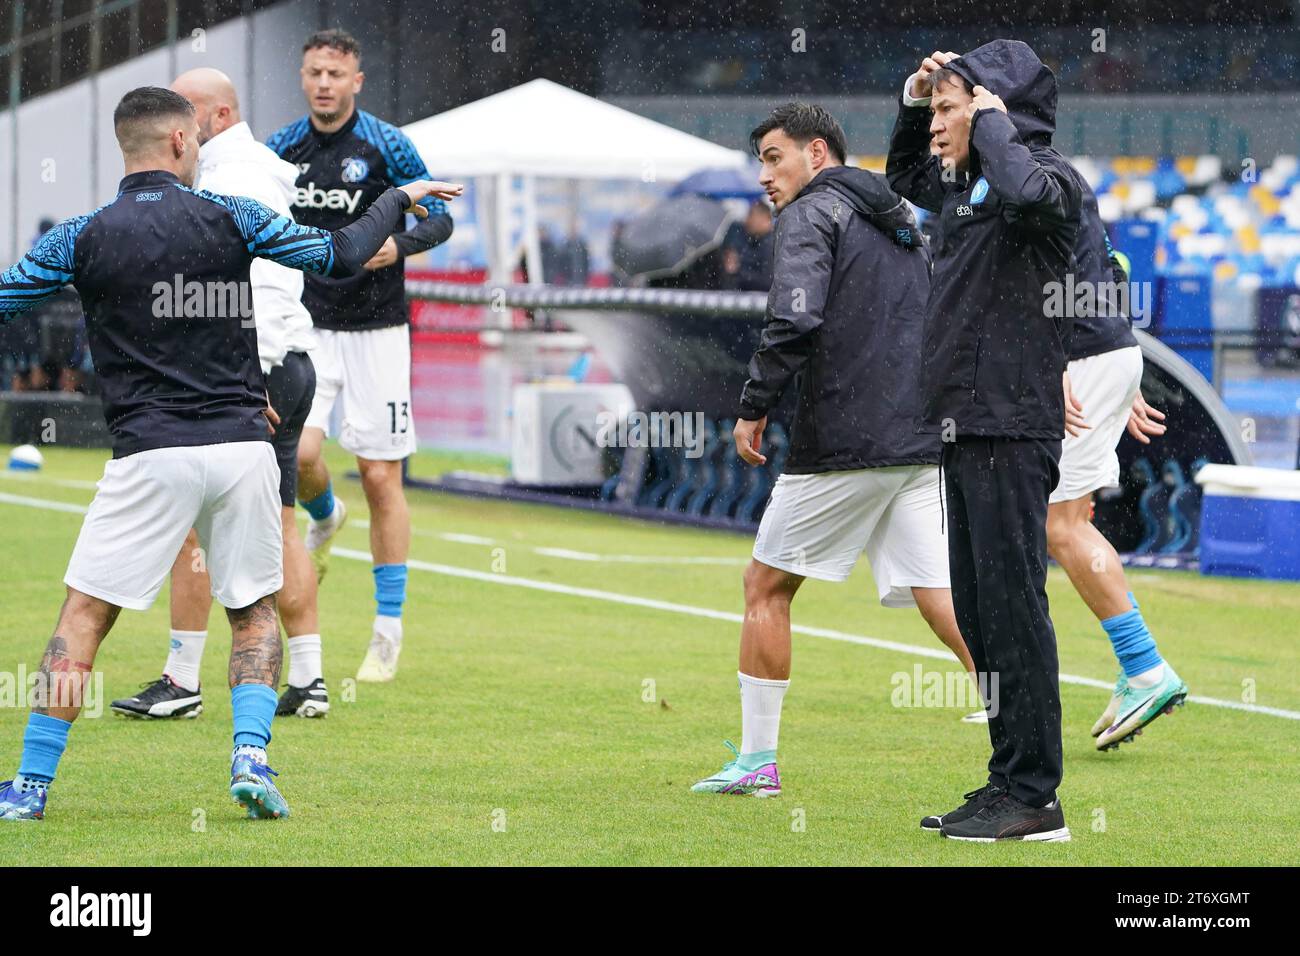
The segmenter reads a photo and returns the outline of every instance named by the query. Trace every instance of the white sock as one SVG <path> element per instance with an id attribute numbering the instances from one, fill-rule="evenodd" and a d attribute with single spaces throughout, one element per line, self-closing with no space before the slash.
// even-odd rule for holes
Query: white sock
<path id="1" fill-rule="evenodd" d="M 742 706 L 742 756 L 763 751 L 775 751 L 777 747 L 781 709 L 784 696 L 789 686 L 789 680 L 772 680 L 753 677 L 738 671 Z"/>
<path id="2" fill-rule="evenodd" d="M 317 679 L 323 677 L 322 669 L 321 637 L 318 633 L 287 638 L 287 644 L 290 657 L 288 683 L 296 688 L 305 688 Z"/>
<path id="3" fill-rule="evenodd" d="M 197 691 L 200 686 L 199 671 L 208 631 L 181 631 L 173 629 L 170 633 L 170 646 L 168 658 L 163 673 L 171 678 L 174 683 L 186 690 Z"/>
<path id="4" fill-rule="evenodd" d="M 1164 666 L 1163 662 L 1154 667 L 1128 679 L 1130 685 L 1139 689 L 1146 689 L 1154 686 L 1162 680 L 1164 675 Z"/>
<path id="5" fill-rule="evenodd" d="M 373 629 L 374 633 L 382 636 L 397 646 L 401 645 L 403 633 L 401 618 L 384 615 L 375 615 Z"/>

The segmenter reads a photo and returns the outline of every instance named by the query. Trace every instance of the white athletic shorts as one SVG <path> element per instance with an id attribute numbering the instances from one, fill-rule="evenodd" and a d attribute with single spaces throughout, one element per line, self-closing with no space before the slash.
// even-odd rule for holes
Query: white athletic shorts
<path id="1" fill-rule="evenodd" d="M 190 528 L 196 528 L 215 599 L 225 608 L 243 608 L 282 588 L 282 539 L 279 466 L 271 442 L 253 441 L 199 446 L 159 448 L 108 461 L 81 528 L 64 580 L 69 587 L 123 608 L 145 610 L 151 606 L 169 574 Z"/>
<path id="2" fill-rule="evenodd" d="M 947 542 L 940 495 L 940 476 L 938 465 L 908 465 L 800 475 L 780 474 L 760 523 L 752 558 L 766 565 L 806 577 L 838 582 L 846 579 L 865 548 L 882 605 L 889 607 L 915 607 L 911 587 L 950 588 Z"/>
<path id="3" fill-rule="evenodd" d="M 1065 435 L 1059 467 L 1060 479 L 1049 499 L 1050 504 L 1075 500 L 1103 488 L 1119 486 L 1120 468 L 1116 448 L 1126 428 L 1132 404 L 1140 388 L 1143 368 L 1142 352 L 1139 346 L 1132 346 L 1073 361 L 1067 365 L 1074 396 L 1082 408 L 1085 421 L 1092 426 L 1077 437 Z"/>
<path id="4" fill-rule="evenodd" d="M 379 329 L 352 331 L 316 330 L 319 345 L 310 353 L 316 372 L 316 390 L 312 406 L 304 427 L 317 428 L 338 439 L 342 448 L 361 458 L 373 460 L 403 460 L 415 451 L 416 439 L 411 398 L 411 367 L 409 327 L 404 325 Z M 339 407 L 337 437 L 331 428 L 336 402 Z"/>

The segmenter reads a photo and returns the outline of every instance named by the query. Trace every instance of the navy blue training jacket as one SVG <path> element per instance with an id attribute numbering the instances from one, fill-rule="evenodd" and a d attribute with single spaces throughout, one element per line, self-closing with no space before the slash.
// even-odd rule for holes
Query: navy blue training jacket
<path id="1" fill-rule="evenodd" d="M 338 276 L 355 273 L 379 248 L 409 199 L 399 189 L 388 190 L 354 225 L 335 233 L 298 224 L 251 199 L 209 193 L 185 187 L 173 173 L 155 169 L 126 176 L 115 199 L 94 212 L 66 220 L 45 234 L 22 260 L 0 275 L 0 320 L 6 321 L 54 296 L 65 285 L 72 284 L 80 295 L 115 458 L 154 448 L 268 439 L 265 386 L 259 362 L 248 269 L 257 256 L 309 273 Z"/>

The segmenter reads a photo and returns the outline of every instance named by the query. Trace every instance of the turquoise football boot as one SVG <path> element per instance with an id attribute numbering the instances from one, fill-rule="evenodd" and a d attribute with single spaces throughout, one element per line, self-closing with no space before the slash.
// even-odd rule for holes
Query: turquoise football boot
<path id="1" fill-rule="evenodd" d="M 780 796 L 781 784 L 775 758 L 775 750 L 742 756 L 731 741 L 723 741 L 735 756 L 717 774 L 693 784 L 692 792 L 743 795 L 750 795 L 761 798 Z"/>
<path id="2" fill-rule="evenodd" d="M 290 811 L 287 803 L 271 779 L 276 773 L 267 766 L 256 762 L 252 757 L 246 754 L 237 754 L 232 761 L 230 792 L 236 801 L 245 808 L 250 819 L 275 819 L 289 816 Z"/>
<path id="3" fill-rule="evenodd" d="M 1125 687 L 1116 715 L 1111 725 L 1098 736 L 1096 746 L 1099 751 L 1118 748 L 1119 744 L 1130 742 L 1148 725 L 1162 715 L 1172 713 L 1175 707 L 1183 706 L 1188 695 L 1188 687 L 1178 676 L 1166 661 L 1162 678 L 1154 687 L 1138 688 L 1129 683 Z"/>

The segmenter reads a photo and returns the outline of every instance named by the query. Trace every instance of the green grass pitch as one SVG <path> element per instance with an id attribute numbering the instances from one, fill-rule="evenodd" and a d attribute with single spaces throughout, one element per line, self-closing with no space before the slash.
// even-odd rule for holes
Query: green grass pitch
<path id="1" fill-rule="evenodd" d="M 428 566 L 411 572 L 400 674 L 395 684 L 348 687 L 368 640 L 373 604 L 369 563 L 337 554 L 320 593 L 326 677 L 334 707 L 326 720 L 277 719 L 269 755 L 294 816 L 284 821 L 248 822 L 228 796 L 230 714 L 225 675 L 230 636 L 219 608 L 214 609 L 204 667 L 205 712 L 193 722 L 130 722 L 105 713 L 77 722 L 42 824 L 0 824 L 0 857 L 10 862 L 101 865 L 240 864 L 559 864 L 1234 865 L 1293 864 L 1300 858 L 1299 721 L 1196 702 L 1157 722 L 1134 744 L 1100 755 L 1087 732 L 1108 698 L 1100 688 L 1063 683 L 1065 776 L 1061 794 L 1074 838 L 1070 844 L 970 846 L 919 832 L 919 816 L 948 809 L 982 780 L 988 738 L 984 727 L 960 723 L 963 707 L 893 707 L 894 674 L 956 667 L 911 653 L 798 633 L 781 737 L 782 798 L 765 801 L 691 794 L 688 785 L 722 765 L 724 736 L 740 740 L 735 667 L 739 627 L 731 620 L 563 591 L 575 587 L 730 614 L 741 612 L 740 573 L 752 542 L 742 535 L 675 528 L 583 512 L 411 492 L 414 559 Z M 1300 711 L 1300 586 L 1137 570 L 1130 579 L 1163 651 L 1199 697 Z M 34 670 L 63 598 L 62 574 L 80 525 L 80 514 L 15 502 L 14 497 L 86 505 L 106 454 L 48 448 L 46 468 L 37 476 L 0 478 L 0 671 Z M 794 606 L 795 623 L 934 649 L 941 647 L 915 613 L 879 608 L 865 565 L 843 586 L 808 582 Z M 125 696 L 161 671 L 168 628 L 166 591 L 149 613 L 124 612 L 96 662 L 107 698 Z M 1105 636 L 1056 568 L 1048 580 L 1063 673 L 1110 681 L 1116 672 Z M 0 708 L 0 775 L 16 769 L 27 711 L 11 702 Z M 346 457 L 332 447 L 330 463 L 354 519 L 365 519 L 367 509 Z M 422 452 L 412 466 L 421 476 L 485 461 Z M 364 521 L 354 520 L 335 543 L 353 553 L 369 550 Z"/>

